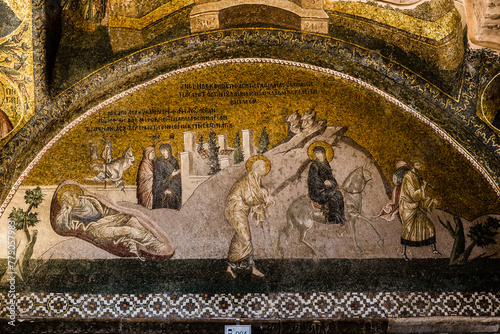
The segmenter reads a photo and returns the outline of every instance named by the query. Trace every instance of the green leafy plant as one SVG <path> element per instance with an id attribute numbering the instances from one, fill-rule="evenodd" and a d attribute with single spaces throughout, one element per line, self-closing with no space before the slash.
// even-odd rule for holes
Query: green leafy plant
<path id="1" fill-rule="evenodd" d="M 27 244 L 23 251 L 17 256 L 16 265 L 16 272 L 21 279 L 25 277 L 29 269 L 29 264 L 37 238 L 37 229 L 29 230 L 36 226 L 40 221 L 37 212 L 32 212 L 33 209 L 37 209 L 43 200 L 43 195 L 40 187 L 35 188 L 26 190 L 24 198 L 25 199 L 25 203 L 29 205 L 26 211 L 21 208 L 14 208 L 9 215 L 9 220 L 14 222 L 15 230 L 22 230 L 24 233 L 26 238 Z"/>

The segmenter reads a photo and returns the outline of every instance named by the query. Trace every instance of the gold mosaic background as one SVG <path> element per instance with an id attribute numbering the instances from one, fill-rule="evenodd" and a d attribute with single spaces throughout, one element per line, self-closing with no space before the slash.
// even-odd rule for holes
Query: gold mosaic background
<path id="1" fill-rule="evenodd" d="M 437 136 L 426 126 L 374 93 L 352 83 L 304 69 L 297 69 L 269 64 L 232 64 L 190 72 L 155 84 L 133 94 L 103 109 L 72 130 L 49 151 L 27 178 L 23 185 L 55 185 L 66 179 L 73 179 L 83 183 L 83 178 L 93 176 L 89 167 L 90 158 L 89 143 L 94 142 L 102 149 L 102 138 L 107 137 L 113 144 L 114 158 L 118 157 L 130 144 L 136 159 L 135 164 L 124 173 L 125 184 L 134 184 L 143 148 L 158 139 L 169 139 L 171 135 L 180 152 L 183 148 L 183 130 L 168 130 L 162 131 L 150 130 L 119 132 L 100 131 L 88 133 L 87 128 L 104 125 L 98 120 L 120 111 L 198 107 L 215 108 L 217 113 L 228 117 L 222 122 L 233 124 L 233 128 L 215 129 L 217 134 L 229 134 L 228 143 L 232 147 L 236 132 L 243 129 L 251 129 L 255 131 L 256 145 L 263 126 L 267 126 L 272 146 L 286 136 L 285 118 L 294 111 L 304 112 L 314 107 L 320 119 L 327 119 L 330 126 L 348 126 L 347 135 L 371 152 L 387 178 L 391 181 L 395 160 L 399 158 L 411 159 L 415 157 L 423 158 L 426 166 L 425 178 L 434 189 L 430 195 L 439 199 L 444 210 L 471 219 L 483 214 L 500 213 L 498 197 L 480 174 L 448 143 Z M 234 98 L 180 96 L 188 91 L 181 85 L 192 84 L 269 84 L 295 82 L 306 84 L 313 94 L 255 97 L 256 103 L 244 104 L 230 104 Z M 207 140 L 209 129 L 195 130 Z M 258 88 L 253 91 L 265 92 L 268 88 Z M 124 123 L 116 122 L 107 125 L 120 126 Z M 169 124 L 188 124 L 173 122 Z"/>
<path id="2" fill-rule="evenodd" d="M 4 146 L 10 138 L 12 138 L 34 114 L 34 91 L 33 68 L 33 55 L 32 22 L 31 1 L 7 0 L 2 0 L 14 13 L 21 22 L 19 26 L 8 35 L 0 39 L 0 109 L 7 114 L 14 128 L 10 134 L 3 138 L 0 138 L 0 148 Z"/>

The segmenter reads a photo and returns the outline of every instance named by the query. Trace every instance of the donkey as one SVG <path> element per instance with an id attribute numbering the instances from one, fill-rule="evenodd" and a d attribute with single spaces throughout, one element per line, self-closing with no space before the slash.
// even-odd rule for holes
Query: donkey
<path id="1" fill-rule="evenodd" d="M 106 175 L 107 179 L 111 180 L 115 185 L 115 187 L 119 188 L 124 192 L 123 178 L 123 174 L 125 170 L 126 170 L 134 164 L 135 158 L 132 152 L 130 145 L 122 154 L 122 157 L 113 160 L 108 164 L 106 166 Z"/>
<path id="2" fill-rule="evenodd" d="M 384 240 L 372 223 L 372 220 L 362 215 L 362 193 L 367 183 L 372 179 L 371 172 L 372 162 L 368 162 L 365 166 L 359 167 L 349 174 L 342 184 L 341 189 L 343 190 L 344 198 L 344 203 L 346 220 L 353 238 L 355 248 L 359 255 L 363 253 L 362 248 L 358 245 L 356 237 L 356 222 L 363 222 L 373 229 L 378 238 L 377 246 L 382 247 L 384 244 Z"/>
<path id="3" fill-rule="evenodd" d="M 108 163 L 104 163 L 98 160 L 92 163 L 92 167 L 93 171 L 99 173 L 92 178 L 87 178 L 84 180 L 91 181 L 102 182 L 111 181 L 114 183 L 115 187 L 121 189 L 119 190 L 125 191 L 123 180 L 123 174 L 125 170 L 132 166 L 135 160 L 130 144 L 129 147 L 122 153 L 122 157 L 117 158 L 113 160 Z"/>
<path id="4" fill-rule="evenodd" d="M 356 237 L 356 222 L 363 222 L 372 228 L 378 237 L 378 246 L 382 248 L 384 241 L 382 237 L 373 225 L 370 219 L 362 215 L 362 194 L 367 183 L 372 179 L 370 170 L 373 163 L 369 162 L 362 167 L 358 167 L 349 174 L 342 184 L 340 189 L 344 195 L 344 205 L 346 221 L 352 235 L 355 248 L 358 254 L 363 254 L 362 248 L 358 245 Z M 308 231 L 313 227 L 314 223 L 326 223 L 325 217 L 321 211 L 313 208 L 306 194 L 295 199 L 288 208 L 286 214 L 286 224 L 284 228 L 279 231 L 277 246 L 278 246 L 278 251 L 283 257 L 283 250 L 281 246 L 281 238 L 284 233 L 288 239 L 291 230 L 295 227 L 299 232 L 299 241 L 304 244 L 313 252 L 314 256 L 318 255 L 316 249 L 305 239 Z"/>

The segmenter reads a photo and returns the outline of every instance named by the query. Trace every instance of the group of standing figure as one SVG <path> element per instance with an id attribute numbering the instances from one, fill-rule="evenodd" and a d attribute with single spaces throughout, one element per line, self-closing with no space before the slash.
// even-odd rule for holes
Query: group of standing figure
<path id="1" fill-rule="evenodd" d="M 140 162 L 137 178 L 137 198 L 139 204 L 149 209 L 167 208 L 179 210 L 182 204 L 182 188 L 180 170 L 178 161 L 172 154 L 172 148 L 168 143 L 163 143 L 158 148 L 159 154 L 158 158 L 154 146 L 149 146 L 144 149 L 141 164 Z"/>

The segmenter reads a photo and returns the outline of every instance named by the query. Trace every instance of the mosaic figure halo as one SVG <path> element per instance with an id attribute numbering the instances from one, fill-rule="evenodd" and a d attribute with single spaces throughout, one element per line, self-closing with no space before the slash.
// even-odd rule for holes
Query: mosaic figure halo
<path id="1" fill-rule="evenodd" d="M 262 155 L 255 155 L 248 159 L 246 163 L 246 167 L 247 171 L 250 171 L 252 169 L 253 163 L 259 160 L 261 160 L 265 162 L 265 165 L 266 171 L 264 175 L 267 175 L 269 172 L 271 168 L 271 163 L 268 158 Z"/>
<path id="2" fill-rule="evenodd" d="M 318 141 L 313 143 L 309 146 L 308 151 L 309 152 L 307 152 L 310 159 L 311 160 L 316 160 L 316 157 L 313 152 L 314 148 L 320 146 L 324 148 L 326 152 L 326 158 L 328 162 L 331 162 L 334 156 L 334 152 L 332 146 L 327 143 L 323 141 Z"/>
<path id="3" fill-rule="evenodd" d="M 75 191 L 79 197 L 83 195 L 83 191 L 82 188 L 76 185 L 72 184 L 67 184 L 60 188 L 57 194 L 57 198 L 59 203 L 62 204 L 62 196 L 68 191 Z"/>
<path id="4" fill-rule="evenodd" d="M 172 156 L 177 156 L 177 146 L 172 141 L 168 140 L 158 140 L 154 145 L 155 149 L 155 153 L 157 157 L 161 157 L 161 153 L 159 149 L 162 144 L 169 144 L 172 150 Z"/>

